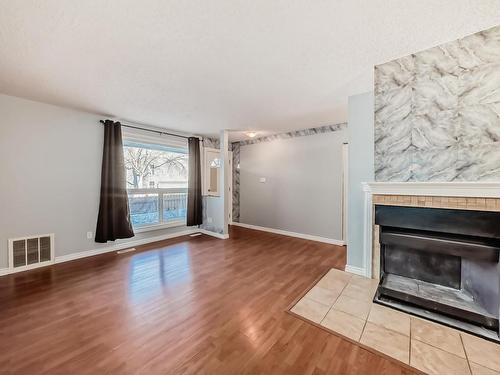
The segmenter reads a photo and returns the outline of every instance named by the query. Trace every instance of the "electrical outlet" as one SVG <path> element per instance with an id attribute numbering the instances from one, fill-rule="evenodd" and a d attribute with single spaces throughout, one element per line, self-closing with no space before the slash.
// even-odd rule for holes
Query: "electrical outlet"
<path id="1" fill-rule="evenodd" d="M 93 232 L 89 231 L 88 233 L 87 231 L 87 239 L 92 239 L 93 237 Z"/>
<path id="2" fill-rule="evenodd" d="M 260 177 L 259 180 L 260 183 L 265 183 L 266 182 L 266 178 L 264 177 Z"/>
<path id="3" fill-rule="evenodd" d="M 207 223 L 212 223 L 213 221 L 212 217 L 207 217 Z"/>

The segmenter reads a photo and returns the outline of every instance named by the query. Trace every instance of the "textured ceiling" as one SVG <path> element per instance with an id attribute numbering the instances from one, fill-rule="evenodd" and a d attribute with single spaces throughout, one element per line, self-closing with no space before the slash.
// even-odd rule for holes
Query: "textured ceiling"
<path id="1" fill-rule="evenodd" d="M 200 134 L 217 134 L 221 129 L 252 130 L 274 132 L 319 126 L 345 121 L 348 95 L 371 90 L 373 65 L 473 33 L 500 24 L 500 0 L 380 0 L 376 1 L 356 0 L 226 0 L 208 1 L 66 0 L 22 1 L 0 0 L 0 92 L 147 124 Z"/>

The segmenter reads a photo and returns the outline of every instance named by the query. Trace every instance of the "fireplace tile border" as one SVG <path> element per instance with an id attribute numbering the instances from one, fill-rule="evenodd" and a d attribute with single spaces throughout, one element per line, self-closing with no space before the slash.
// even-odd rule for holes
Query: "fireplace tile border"
<path id="1" fill-rule="evenodd" d="M 375 194 L 372 198 L 372 203 L 380 205 L 393 205 L 415 207 L 426 207 L 435 208 L 458 209 L 489 211 L 500 211 L 500 198 L 475 198 L 463 197 L 441 196 L 406 195 L 387 195 Z"/>

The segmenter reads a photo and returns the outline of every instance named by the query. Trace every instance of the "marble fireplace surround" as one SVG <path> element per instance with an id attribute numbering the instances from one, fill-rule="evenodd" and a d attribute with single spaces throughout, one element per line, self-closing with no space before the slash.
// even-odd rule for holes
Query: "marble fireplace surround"
<path id="1" fill-rule="evenodd" d="M 346 271 L 370 278 L 378 278 L 379 273 L 380 251 L 378 241 L 378 228 L 374 224 L 374 204 L 418 207 L 425 207 L 495 211 L 500 211 L 500 182 L 372 182 L 363 184 L 364 198 L 364 215 L 363 268 L 353 269 L 346 267 Z"/>

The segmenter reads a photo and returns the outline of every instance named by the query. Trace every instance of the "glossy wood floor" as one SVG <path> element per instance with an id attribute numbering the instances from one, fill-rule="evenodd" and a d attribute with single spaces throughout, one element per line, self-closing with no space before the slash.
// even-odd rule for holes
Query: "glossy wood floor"
<path id="1" fill-rule="evenodd" d="M 410 373 L 397 365 L 290 315 L 284 311 L 318 277 L 332 267 L 342 268 L 345 263 L 345 250 L 340 247 L 233 227 L 230 240 L 221 240 L 206 236 L 179 238 L 140 247 L 137 252 L 119 255 L 112 253 L 0 278 L 0 374 L 7 374 L 303 374 L 399 374 Z"/>

